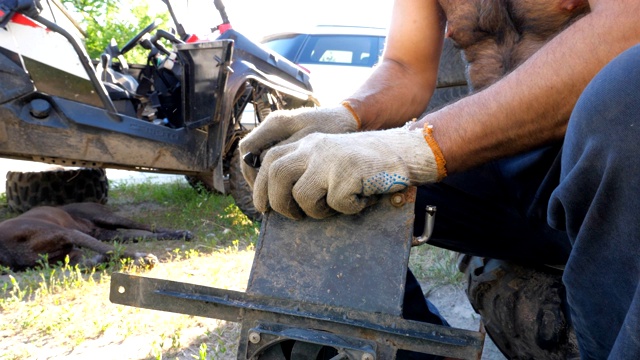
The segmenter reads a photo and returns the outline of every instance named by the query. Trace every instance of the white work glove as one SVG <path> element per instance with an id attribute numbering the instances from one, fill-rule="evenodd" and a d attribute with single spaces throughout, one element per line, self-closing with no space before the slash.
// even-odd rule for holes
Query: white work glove
<path id="1" fill-rule="evenodd" d="M 310 134 L 318 132 L 332 134 L 346 133 L 356 131 L 360 126 L 360 120 L 348 103 L 344 102 L 341 106 L 326 108 L 302 108 L 291 110 L 280 110 L 272 113 L 255 129 L 242 139 L 239 145 L 239 150 L 242 157 L 249 153 L 263 159 L 268 149 L 275 145 L 280 145 L 294 142 Z M 242 172 L 248 183 L 252 186 L 256 177 L 257 170 L 242 161 L 241 166 Z"/>
<path id="2" fill-rule="evenodd" d="M 408 186 L 435 182 L 446 176 L 445 163 L 440 150 L 432 136 L 430 126 L 424 129 L 410 130 L 406 128 L 335 135 L 323 134 L 312 134 L 294 143 L 273 147 L 265 157 L 255 182 L 253 192 L 255 207 L 263 213 L 270 208 L 290 218 L 299 219 L 307 215 L 320 220 L 335 213 L 356 214 L 376 200 L 375 195 L 400 191 Z"/>

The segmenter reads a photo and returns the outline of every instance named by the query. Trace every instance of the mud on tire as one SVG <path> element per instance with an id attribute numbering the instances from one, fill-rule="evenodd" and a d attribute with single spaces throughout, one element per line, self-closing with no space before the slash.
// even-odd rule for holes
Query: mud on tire
<path id="1" fill-rule="evenodd" d="M 487 333 L 505 356 L 510 359 L 579 359 L 577 342 L 567 309 L 561 270 L 547 268 L 535 268 L 499 260 L 461 255 L 458 268 L 465 273 L 467 284 L 467 295 L 475 311 L 480 314 Z"/>
<path id="2" fill-rule="evenodd" d="M 245 179 L 241 171 L 240 161 L 242 161 L 240 155 L 239 149 L 237 147 L 232 157 L 229 169 L 229 191 L 239 209 L 253 221 L 261 222 L 262 218 L 262 213 L 257 210 L 256 209 L 253 202 L 253 192 L 250 186 Z"/>
<path id="3" fill-rule="evenodd" d="M 9 207 L 12 211 L 24 212 L 34 207 L 47 205 L 52 206 L 62 205 L 77 202 L 94 202 L 105 204 L 108 198 L 108 182 L 105 170 L 98 168 L 90 168 L 70 169 L 60 168 L 58 169 L 36 172 L 8 172 L 6 176 L 6 194 Z"/>

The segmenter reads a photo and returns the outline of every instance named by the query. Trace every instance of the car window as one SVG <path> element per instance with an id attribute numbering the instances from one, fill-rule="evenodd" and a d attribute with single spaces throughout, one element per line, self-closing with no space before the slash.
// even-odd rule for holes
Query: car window
<path id="1" fill-rule="evenodd" d="M 264 45 L 289 60 L 295 62 L 295 58 L 297 54 L 305 39 L 306 35 L 300 34 L 293 34 L 291 35 L 282 37 L 265 42 Z"/>
<path id="2" fill-rule="evenodd" d="M 381 53 L 381 49 L 383 42 L 380 37 L 374 36 L 340 35 L 312 35 L 304 45 L 297 62 L 304 64 L 332 64 L 362 66 L 371 67 L 376 64 Z"/>

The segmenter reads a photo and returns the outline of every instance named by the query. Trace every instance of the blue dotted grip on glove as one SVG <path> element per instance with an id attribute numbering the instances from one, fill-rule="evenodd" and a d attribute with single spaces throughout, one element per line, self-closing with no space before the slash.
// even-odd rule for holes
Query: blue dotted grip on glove
<path id="1" fill-rule="evenodd" d="M 399 191 L 409 186 L 409 178 L 398 174 L 390 174 L 386 172 L 381 172 L 365 180 L 363 186 L 363 195 L 367 196 L 375 194 L 381 194 Z"/>

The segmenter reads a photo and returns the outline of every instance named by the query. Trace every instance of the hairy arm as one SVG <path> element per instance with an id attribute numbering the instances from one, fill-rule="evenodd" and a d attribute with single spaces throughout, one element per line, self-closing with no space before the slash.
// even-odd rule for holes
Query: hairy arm
<path id="1" fill-rule="evenodd" d="M 420 115 L 426 107 L 435 89 L 439 61 L 444 35 L 445 19 L 436 0 L 395 0 L 392 18 L 384 54 L 381 62 L 372 75 L 348 100 L 362 121 L 362 129 L 366 130 L 390 128 L 400 126 L 409 120 Z"/>
<path id="2" fill-rule="evenodd" d="M 565 132 L 570 114 L 578 98 L 590 80 L 611 60 L 626 49 L 640 42 L 640 26 L 637 21 L 637 15 L 640 11 L 640 0 L 591 0 L 591 13 L 575 23 L 556 37 L 513 72 L 492 86 L 427 116 L 416 123 L 416 127 L 421 126 L 426 122 L 433 125 L 434 135 L 447 162 L 448 173 L 460 171 L 493 159 L 517 153 L 562 138 Z"/>

